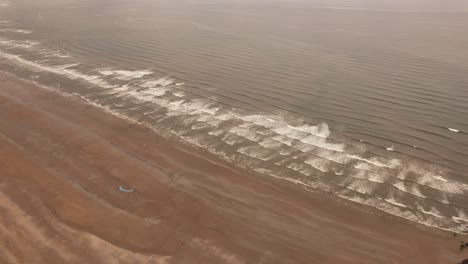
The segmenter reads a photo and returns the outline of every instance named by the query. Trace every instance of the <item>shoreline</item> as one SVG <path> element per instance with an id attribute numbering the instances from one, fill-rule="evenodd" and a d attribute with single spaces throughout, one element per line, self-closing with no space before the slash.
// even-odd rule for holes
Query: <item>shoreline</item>
<path id="1" fill-rule="evenodd" d="M 6 250 L 0 252 L 0 263 L 27 263 L 35 259 L 39 263 L 111 263 L 121 261 L 125 263 L 401 263 L 457 263 L 468 257 L 468 251 L 459 251 L 459 244 L 466 236 L 450 237 L 424 231 L 411 224 L 363 212 L 332 200 L 276 180 L 256 177 L 236 168 L 229 167 L 224 161 L 212 161 L 198 151 L 166 140 L 149 129 L 118 118 L 92 106 L 37 87 L 28 82 L 0 72 L 0 167 L 6 176 L 0 178 L 0 210 L 5 217 L 0 222 L 0 238 Z M 119 186 L 135 191 L 127 193 L 119 190 Z"/>

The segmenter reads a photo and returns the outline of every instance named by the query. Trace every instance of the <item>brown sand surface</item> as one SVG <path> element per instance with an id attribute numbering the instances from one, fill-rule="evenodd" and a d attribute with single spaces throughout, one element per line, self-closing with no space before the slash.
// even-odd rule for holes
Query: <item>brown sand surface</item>
<path id="1" fill-rule="evenodd" d="M 208 161 L 202 153 L 187 150 L 162 138 L 146 128 L 124 121 L 75 99 L 63 97 L 7 75 L 0 75 L 0 263 L 260 263 L 456 263 L 468 257 L 468 251 L 459 251 L 460 236 L 433 234 L 410 225 L 373 214 L 364 213 L 313 193 L 303 191 L 297 186 L 238 172 L 219 162 Z M 135 189 L 131 194 L 119 191 L 119 186 Z"/>

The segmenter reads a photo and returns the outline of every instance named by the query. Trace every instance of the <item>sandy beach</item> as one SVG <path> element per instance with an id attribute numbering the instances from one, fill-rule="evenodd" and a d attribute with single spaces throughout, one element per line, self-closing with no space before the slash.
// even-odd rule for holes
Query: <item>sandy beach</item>
<path id="1" fill-rule="evenodd" d="M 376 215 L 364 213 L 302 189 L 297 186 L 239 172 L 220 161 L 208 160 L 204 154 L 167 141 L 146 128 L 126 122 L 74 98 L 67 98 L 8 75 L 0 76 L 0 263 L 268 263 L 457 263 L 468 257 L 468 250 L 460 251 L 459 246 L 464 237 L 450 234 L 433 234 L 411 225 Z"/>

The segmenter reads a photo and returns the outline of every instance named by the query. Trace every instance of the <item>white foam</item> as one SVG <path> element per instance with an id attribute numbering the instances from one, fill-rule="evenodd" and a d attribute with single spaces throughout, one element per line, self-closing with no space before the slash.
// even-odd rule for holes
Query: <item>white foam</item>
<path id="1" fill-rule="evenodd" d="M 128 92 L 128 96 L 129 95 L 135 96 L 134 97 L 144 101 L 148 101 L 153 102 L 155 97 L 160 97 L 165 95 L 169 90 L 169 89 L 162 87 L 154 87 L 141 91 L 133 90 Z"/>
<path id="2" fill-rule="evenodd" d="M 282 155 L 278 150 L 281 149 L 281 143 L 272 139 L 267 137 L 262 137 L 264 136 L 260 134 L 253 130 L 248 129 L 241 126 L 235 126 L 237 127 L 232 127 L 229 131 L 229 133 L 231 133 L 235 135 L 257 143 L 258 145 Z"/>
<path id="3" fill-rule="evenodd" d="M 452 128 L 448 128 L 449 131 L 457 133 L 461 131 L 460 130 Z"/>
<path id="4" fill-rule="evenodd" d="M 441 191 L 441 193 L 464 194 L 468 193 L 468 185 L 455 181 L 449 181 L 441 175 L 445 175 L 445 171 L 437 171 L 437 169 L 433 167 L 425 167 L 413 161 L 408 161 L 405 165 L 399 172 L 395 177 L 401 180 L 406 180 L 407 176 L 412 174 L 411 180 L 416 182 L 417 184 L 426 186 L 436 190 Z"/>
<path id="5" fill-rule="evenodd" d="M 36 54 L 47 56 L 45 57 L 53 57 L 64 58 L 68 58 L 72 57 L 71 55 L 67 53 L 68 54 L 62 54 L 62 53 L 58 51 L 54 51 L 46 49 L 41 49 L 41 51 Z"/>
<path id="6" fill-rule="evenodd" d="M 279 151 L 282 150 L 282 144 L 279 142 L 267 137 L 266 137 L 264 138 L 263 138 L 257 142 L 260 145 L 268 149 L 274 150 L 275 151 L 281 155 L 282 155 L 285 156 Z"/>
<path id="7" fill-rule="evenodd" d="M 247 115 L 243 116 L 235 115 L 239 119 L 260 126 L 264 127 L 286 138 L 278 137 L 273 137 L 278 140 L 279 140 L 288 145 L 292 146 L 293 141 L 289 140 L 292 139 L 297 140 L 306 144 L 323 148 L 339 152 L 344 152 L 344 144 L 326 143 L 327 137 L 330 132 L 327 124 L 323 123 L 316 126 L 307 125 L 299 126 L 291 126 L 284 122 L 276 121 L 263 115 Z"/>
<path id="8" fill-rule="evenodd" d="M 222 129 L 216 129 L 218 130 L 213 130 L 208 132 L 208 134 L 218 137 L 224 134 L 226 131 Z"/>
<path id="9" fill-rule="evenodd" d="M 452 216 L 453 219 L 458 222 L 467 222 L 468 224 L 468 213 L 460 209 L 456 209 L 457 216 L 456 214 L 456 216 Z"/>
<path id="10" fill-rule="evenodd" d="M 313 172 L 309 169 L 307 168 L 303 162 L 294 162 L 290 164 L 286 166 L 286 167 L 304 175 L 307 176 L 313 175 Z M 278 162 L 277 161 L 277 165 L 282 166 L 282 164 Z"/>
<path id="11" fill-rule="evenodd" d="M 128 81 L 130 80 L 142 78 L 143 76 L 152 74 L 154 72 L 147 70 L 136 71 L 120 70 L 99 70 L 101 71 L 97 71 L 102 75 L 107 76 L 112 76 L 118 79 Z"/>
<path id="12" fill-rule="evenodd" d="M 320 149 L 320 148 L 315 151 L 315 154 L 319 157 L 332 161 L 336 163 L 345 165 L 349 163 L 350 160 L 345 153 L 332 151 L 325 149 Z"/>
<path id="13" fill-rule="evenodd" d="M 221 140 L 229 145 L 234 146 L 238 144 L 243 142 L 243 140 L 241 138 L 234 136 L 230 134 L 227 134 L 222 137 L 221 136 Z"/>
<path id="14" fill-rule="evenodd" d="M 322 123 L 319 125 L 315 126 L 304 124 L 306 125 L 296 126 L 288 125 L 286 126 L 295 130 L 300 131 L 313 135 L 318 136 L 324 138 L 328 138 L 330 134 L 330 132 L 327 124 L 326 123 Z M 271 120 L 273 119 L 268 119 Z"/>
<path id="15" fill-rule="evenodd" d="M 369 194 L 373 192 L 376 186 L 374 184 L 364 181 L 355 181 L 351 182 L 347 185 L 344 187 L 350 190 L 352 190 L 362 194 Z"/>
<path id="16" fill-rule="evenodd" d="M 445 182 L 448 182 L 448 180 L 441 176 L 437 175 L 436 175 L 431 176 L 435 179 Z"/>
<path id="17" fill-rule="evenodd" d="M 377 198 L 373 197 L 366 198 L 359 196 L 350 196 L 347 194 L 339 194 L 338 196 L 351 201 L 362 204 L 365 204 L 379 210 L 392 215 L 406 219 L 410 221 L 417 222 L 423 225 L 453 232 L 462 233 L 466 233 L 465 226 L 455 225 L 448 219 L 444 217 L 443 218 L 435 217 L 429 214 L 424 217 L 417 215 L 417 212 L 413 212 L 409 211 L 406 207 L 402 207 L 397 204 L 392 203 L 395 201 L 388 202 L 382 199 Z"/>
<path id="18" fill-rule="evenodd" d="M 431 215 L 438 218 L 444 218 L 437 209 L 433 207 L 428 211 L 425 210 L 422 206 L 418 205 L 418 210 L 425 214 Z"/>
<path id="19" fill-rule="evenodd" d="M 168 78 L 161 78 L 154 80 L 149 80 L 144 82 L 139 86 L 146 88 L 152 88 L 160 86 L 165 87 L 170 85 L 174 83 L 174 82 L 172 79 Z"/>
<path id="20" fill-rule="evenodd" d="M 458 223 L 463 222 L 467 222 L 468 224 L 468 219 L 466 218 L 462 218 L 454 216 L 452 216 L 452 219 L 456 222 Z"/>
<path id="21" fill-rule="evenodd" d="M 9 40 L 6 40 L 2 38 L 0 38 L 0 45 L 6 46 L 12 48 L 17 48 L 30 49 L 34 47 L 35 45 L 39 44 L 39 42 L 27 41 Z M 9 53 L 4 53 L 7 54 Z"/>
<path id="22" fill-rule="evenodd" d="M 32 31 L 20 29 L 10 28 L 3 28 L 5 29 L 0 29 L 0 32 L 7 32 L 14 33 L 27 34 L 31 34 L 32 32 Z"/>
<path id="23" fill-rule="evenodd" d="M 259 151 L 257 148 L 247 147 L 242 147 L 237 150 L 237 152 L 248 156 L 254 158 L 266 161 L 270 160 L 270 153 L 264 150 L 263 151 Z"/>
<path id="24" fill-rule="evenodd" d="M 352 159 L 363 161 L 367 163 L 371 164 L 378 167 L 393 168 L 394 168 L 400 165 L 401 163 L 401 161 L 397 159 L 393 159 L 382 161 L 379 160 L 384 158 L 379 158 L 375 157 L 368 159 L 366 159 L 356 155 L 351 155 L 347 154 L 348 157 Z"/>
<path id="25" fill-rule="evenodd" d="M 389 147 L 386 147 L 386 150 L 390 151 L 394 151 L 395 147 L 393 145 Z"/>
<path id="26" fill-rule="evenodd" d="M 0 7 L 7 7 L 12 3 L 10 1 L 4 0 L 0 0 Z"/>
<path id="27" fill-rule="evenodd" d="M 464 195 L 468 192 L 468 186 L 461 184 L 457 182 L 450 182 L 445 179 L 444 177 L 444 180 L 437 179 L 442 176 L 437 175 L 433 175 L 429 173 L 428 173 L 424 175 L 420 175 L 417 181 L 420 184 L 425 185 L 434 189 L 442 191 L 446 193 L 450 193 Z"/>
<path id="28" fill-rule="evenodd" d="M 304 161 L 304 162 L 309 165 L 318 170 L 324 172 L 324 173 L 329 172 L 329 166 L 330 162 L 327 160 L 320 159 L 316 158 L 310 158 Z"/>
<path id="29" fill-rule="evenodd" d="M 280 135 L 286 136 L 286 137 L 294 139 L 307 144 L 331 150 L 338 152 L 344 152 L 344 144 L 340 144 L 328 143 L 326 141 L 327 138 L 323 136 L 330 134 L 329 133 L 328 126 L 324 123 L 317 126 L 316 125 L 316 129 L 312 129 L 312 126 L 308 126 L 308 131 L 305 129 L 300 130 L 295 127 L 290 126 L 270 127 L 270 129 Z M 308 133 L 305 136 L 304 133 Z"/>
<path id="30" fill-rule="evenodd" d="M 69 54 L 64 54 L 66 55 L 59 53 L 54 53 L 49 56 L 52 56 L 62 58 L 69 58 L 72 56 Z"/>
<path id="31" fill-rule="evenodd" d="M 196 124 L 191 126 L 191 130 L 197 130 L 211 128 L 211 125 L 207 123 L 196 123 Z"/>
<path id="32" fill-rule="evenodd" d="M 115 87 L 111 85 L 97 76 L 88 75 L 84 74 L 72 69 L 68 69 L 58 68 L 40 64 L 40 63 L 30 61 L 24 59 L 19 56 L 6 53 L 0 51 L 0 56 L 10 60 L 15 61 L 27 66 L 36 68 L 53 73 L 60 75 L 65 76 L 71 79 L 81 79 L 86 81 L 97 86 L 105 88 L 112 88 Z"/>
<path id="33" fill-rule="evenodd" d="M 185 95 L 186 94 L 182 91 L 175 91 L 177 92 L 172 92 L 173 95 L 177 97 L 184 97 Z"/>
<path id="34" fill-rule="evenodd" d="M 53 67 L 60 69 L 66 69 L 78 66 L 80 64 L 78 63 L 70 63 L 72 64 L 68 64 L 56 66 Z"/>
<path id="35" fill-rule="evenodd" d="M 364 170 L 357 170 L 347 176 L 352 177 L 357 179 L 361 179 L 369 181 L 376 183 L 385 183 L 391 180 L 389 178 L 387 175 L 379 173 L 374 173 Z"/>
<path id="36" fill-rule="evenodd" d="M 418 188 L 414 186 L 410 187 L 406 186 L 403 182 L 397 182 L 392 184 L 394 187 L 404 192 L 406 192 L 418 197 L 422 198 L 426 198 L 426 196 L 424 196 Z"/>
<path id="37" fill-rule="evenodd" d="M 403 204 L 398 202 L 393 198 L 388 198 L 383 200 L 385 200 L 385 201 L 400 207 L 402 207 L 406 208 L 407 206 Z"/>
<path id="38" fill-rule="evenodd" d="M 237 126 L 230 129 L 229 132 L 245 138 L 251 141 L 258 142 L 260 139 L 257 133 L 254 131 Z"/>

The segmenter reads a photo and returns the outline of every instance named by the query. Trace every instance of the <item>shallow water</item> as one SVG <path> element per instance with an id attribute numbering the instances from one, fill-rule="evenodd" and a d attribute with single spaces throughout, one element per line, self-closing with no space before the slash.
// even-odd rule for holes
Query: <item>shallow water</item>
<path id="1" fill-rule="evenodd" d="M 82 98 L 115 114 L 143 124 L 168 137 L 194 145 L 245 168 L 295 183 L 302 188 L 323 192 L 334 197 L 429 226 L 465 233 L 468 222 L 468 117 L 468 5 L 462 1 L 400 1 L 291 1 L 209 1 L 44 0 L 0 1 L 0 69 Z"/>

